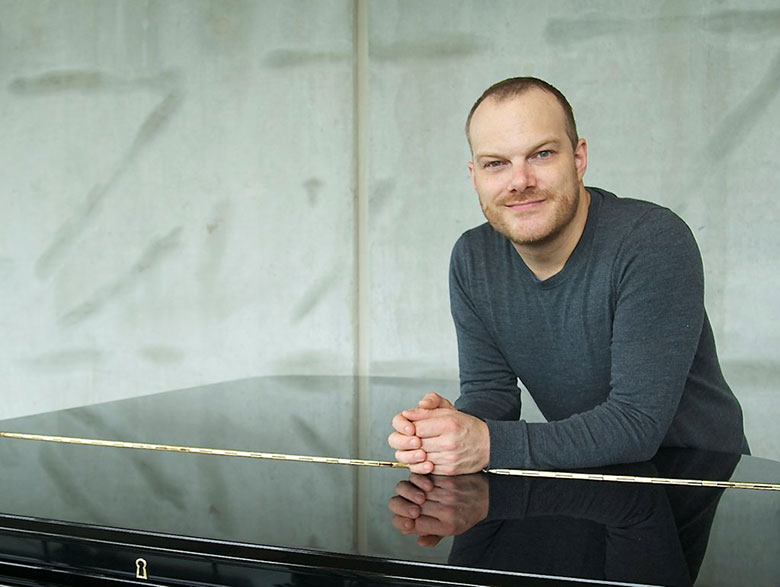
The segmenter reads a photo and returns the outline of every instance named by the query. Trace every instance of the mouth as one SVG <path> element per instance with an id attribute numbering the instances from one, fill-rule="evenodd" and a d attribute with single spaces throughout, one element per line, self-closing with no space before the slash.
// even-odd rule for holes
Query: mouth
<path id="1" fill-rule="evenodd" d="M 511 210 L 515 210 L 519 211 L 531 209 L 536 207 L 544 203 L 545 199 L 543 198 L 539 198 L 535 199 L 519 202 L 511 202 L 503 205 Z"/>

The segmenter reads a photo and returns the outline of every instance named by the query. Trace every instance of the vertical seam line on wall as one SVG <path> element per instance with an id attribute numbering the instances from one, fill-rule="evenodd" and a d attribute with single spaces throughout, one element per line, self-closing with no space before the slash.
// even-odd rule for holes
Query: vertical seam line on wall
<path id="1" fill-rule="evenodd" d="M 354 405 L 353 436 L 355 445 L 353 452 L 360 459 L 367 441 L 366 422 L 366 407 L 368 388 L 366 384 L 369 373 L 370 355 L 369 339 L 370 327 L 368 302 L 370 287 L 370 276 L 368 270 L 367 231 L 368 217 L 367 213 L 368 203 L 367 183 L 368 171 L 368 59 L 369 54 L 368 33 L 368 0 L 353 0 L 355 45 L 354 70 L 354 150 L 355 180 L 354 203 L 355 225 L 354 262 L 355 266 L 354 357 Z M 361 467 L 355 467 L 354 502 L 355 546 L 358 553 L 366 552 L 367 538 L 364 529 L 367 514 L 363 496 L 368 494 L 365 489 L 365 474 Z"/>
<path id="2" fill-rule="evenodd" d="M 369 341 L 368 296 L 370 281 L 368 270 L 367 235 L 367 215 L 368 199 L 366 186 L 367 180 L 368 129 L 367 118 L 368 84 L 367 73 L 368 65 L 367 2 L 363 0 L 354 0 L 355 20 L 354 102 L 355 106 L 355 189 L 354 197 L 355 215 L 355 321 L 355 355 L 354 373 L 359 376 L 367 376 L 369 369 Z"/>
<path id="3" fill-rule="evenodd" d="M 369 375 L 370 348 L 369 344 L 370 330 L 369 304 L 370 278 L 368 267 L 369 262 L 367 249 L 368 201 L 367 187 L 368 165 L 368 123 L 367 119 L 368 85 L 368 0 L 354 0 L 354 32 L 355 44 L 354 77 L 355 178 L 354 206 L 355 222 L 355 264 L 354 363 L 353 370 L 355 377 L 355 422 L 359 431 L 355 439 L 355 454 L 360 458 L 360 451 L 365 439 L 362 425 L 365 399 L 364 378 Z"/>

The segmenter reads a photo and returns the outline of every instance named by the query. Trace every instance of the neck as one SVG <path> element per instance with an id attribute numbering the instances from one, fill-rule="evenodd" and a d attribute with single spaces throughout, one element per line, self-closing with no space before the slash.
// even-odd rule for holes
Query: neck
<path id="1" fill-rule="evenodd" d="M 539 243 L 521 244 L 513 243 L 514 247 L 525 263 L 538 279 L 545 280 L 553 276 L 562 270 L 581 238 L 587 219 L 591 196 L 581 183 L 579 189 L 579 202 L 573 219 L 566 225 L 562 231 L 550 240 Z"/>

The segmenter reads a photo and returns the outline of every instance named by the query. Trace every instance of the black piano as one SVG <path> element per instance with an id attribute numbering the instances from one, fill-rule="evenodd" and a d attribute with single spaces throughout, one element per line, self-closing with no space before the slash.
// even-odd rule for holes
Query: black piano
<path id="1" fill-rule="evenodd" d="M 0 437 L 0 585 L 26 586 L 155 585 L 197 586 L 520 585 L 603 584 L 780 586 L 780 491 L 480 474 L 458 477 L 414 476 L 407 469 L 251 458 Z M 48 436 L 297 455 L 392 460 L 386 440 L 392 415 L 431 390 L 457 396 L 457 382 L 393 378 L 279 376 L 248 379 L 0 421 L 0 431 Z M 598 472 L 609 475 L 780 484 L 780 462 L 754 457 L 678 449 L 660 451 L 652 461 Z M 425 535 L 406 534 L 388 506 L 417 490 L 427 493 L 430 506 Z"/>

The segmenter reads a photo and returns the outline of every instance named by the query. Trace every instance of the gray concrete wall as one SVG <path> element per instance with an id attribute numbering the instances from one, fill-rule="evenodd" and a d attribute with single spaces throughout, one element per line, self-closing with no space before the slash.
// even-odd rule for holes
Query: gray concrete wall
<path id="1" fill-rule="evenodd" d="M 3 405 L 0 411 L 4 417 L 264 373 L 352 373 L 354 364 L 354 177 L 354 27 L 352 2 L 44 1 L 0 2 L 0 160 L 2 164 L 2 226 L 0 252 Z"/>
<path id="2" fill-rule="evenodd" d="M 454 334 L 449 318 L 446 278 L 450 246 L 463 230 L 483 221 L 464 166 L 469 156 L 461 128 L 468 108 L 487 84 L 513 75 L 537 75 L 557 85 L 571 100 L 590 155 L 586 183 L 669 206 L 683 216 L 695 232 L 705 261 L 708 307 L 726 374 L 743 404 L 754 453 L 780 459 L 780 402 L 777 398 L 780 307 L 775 296 L 780 280 L 775 252 L 780 250 L 776 122 L 780 117 L 780 10 L 774 0 L 661 2 L 404 1 L 4 0 L 0 2 L 0 206 L 0 314 L 4 400 L 0 416 L 7 417 L 253 375 L 291 373 L 361 374 L 453 378 L 457 375 Z"/>

